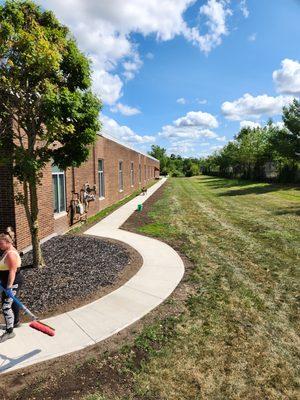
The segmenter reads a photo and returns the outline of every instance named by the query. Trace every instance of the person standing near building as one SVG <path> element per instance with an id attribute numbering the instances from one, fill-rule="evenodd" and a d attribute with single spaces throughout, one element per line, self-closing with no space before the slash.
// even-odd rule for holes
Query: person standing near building
<path id="1" fill-rule="evenodd" d="M 0 250 L 3 251 L 3 256 L 0 262 L 0 280 L 2 285 L 6 290 L 7 293 L 2 292 L 2 310 L 5 322 L 4 334 L 0 338 L 0 343 L 2 343 L 9 339 L 15 337 L 14 328 L 20 325 L 19 316 L 19 307 L 9 295 L 17 295 L 23 282 L 23 278 L 20 271 L 21 263 L 20 255 L 14 246 L 14 234 L 12 230 L 7 230 L 7 232 L 0 235 Z"/>

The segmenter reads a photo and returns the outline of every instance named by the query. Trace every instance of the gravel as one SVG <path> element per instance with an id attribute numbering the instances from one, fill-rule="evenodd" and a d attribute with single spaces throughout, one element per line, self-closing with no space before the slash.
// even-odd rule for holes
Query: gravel
<path id="1" fill-rule="evenodd" d="M 84 236 L 76 236 L 66 235 L 64 236 L 57 236 L 42 244 L 42 249 L 46 267 L 42 269 L 31 268 L 23 270 L 24 282 L 21 292 L 21 299 L 28 308 L 37 313 L 50 311 L 73 300 L 86 299 L 90 294 L 94 293 L 102 287 L 109 286 L 115 282 L 119 274 L 130 261 L 130 257 L 128 252 L 122 245 L 97 238 Z M 22 265 L 29 265 L 32 261 L 32 255 L 30 251 L 22 257 Z"/>

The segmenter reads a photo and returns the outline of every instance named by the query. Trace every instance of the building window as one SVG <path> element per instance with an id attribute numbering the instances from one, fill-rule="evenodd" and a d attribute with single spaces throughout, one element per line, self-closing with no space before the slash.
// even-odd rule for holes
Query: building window
<path id="1" fill-rule="evenodd" d="M 65 180 L 65 173 L 64 171 L 59 169 L 56 165 L 52 165 L 52 173 L 53 191 L 54 195 L 53 197 L 53 201 L 54 213 L 58 213 L 65 212 L 66 210 L 66 201 Z"/>
<path id="2" fill-rule="evenodd" d="M 104 198 L 105 196 L 105 186 L 104 169 L 104 160 L 100 159 L 99 161 L 98 159 L 98 170 L 99 188 L 99 198 Z"/>
<path id="3" fill-rule="evenodd" d="M 123 165 L 123 161 L 119 161 L 119 174 L 118 172 L 119 180 L 119 191 L 123 191 Z"/>
<path id="4" fill-rule="evenodd" d="M 142 173 L 141 164 L 139 164 L 139 184 L 141 184 L 142 178 Z"/>
<path id="5" fill-rule="evenodd" d="M 133 188 L 134 184 L 134 164 L 135 163 L 131 162 L 130 171 L 130 179 L 131 185 Z"/>

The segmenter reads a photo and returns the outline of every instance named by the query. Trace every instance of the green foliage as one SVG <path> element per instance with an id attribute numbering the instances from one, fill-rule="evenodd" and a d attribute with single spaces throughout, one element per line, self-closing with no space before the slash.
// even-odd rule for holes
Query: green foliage
<path id="1" fill-rule="evenodd" d="M 200 164 L 199 159 L 187 158 L 183 158 L 179 155 L 172 154 L 168 157 L 166 153 L 166 149 L 162 148 L 157 145 L 153 145 L 150 153 L 148 154 L 156 158 L 160 161 L 160 171 L 161 175 L 169 175 L 173 177 L 190 176 L 198 175 L 200 171 Z M 189 169 L 188 175 L 186 174 Z"/>
<path id="2" fill-rule="evenodd" d="M 202 159 L 192 158 L 183 158 L 179 155 L 172 154 L 168 157 L 166 154 L 166 150 L 157 146 L 152 146 L 151 155 L 159 159 L 161 163 L 161 173 L 170 175 L 174 177 L 182 176 L 191 177 L 197 175 L 201 172 L 208 174 L 219 175 L 225 177 L 233 177 L 256 180 L 276 179 L 285 182 L 299 180 L 300 140 L 300 102 L 295 99 L 291 105 L 283 108 L 283 116 L 284 126 L 282 127 L 275 124 L 270 119 L 265 127 L 252 128 L 248 127 L 243 127 L 234 138 L 234 139 L 221 149 L 210 156 Z M 272 173 L 266 173 L 267 168 L 271 169 Z"/>
<path id="3" fill-rule="evenodd" d="M 169 238 L 174 232 L 174 230 L 167 224 L 165 224 L 161 222 L 152 222 L 154 223 L 150 223 L 145 226 L 140 228 L 140 232 L 152 236 L 160 236 L 165 238 Z"/>
<path id="4" fill-rule="evenodd" d="M 178 334 L 176 327 L 181 321 L 182 316 L 175 316 L 167 317 L 163 320 L 155 323 L 149 326 L 145 327 L 141 334 L 135 339 L 134 343 L 135 347 L 142 350 L 150 355 L 154 355 L 159 353 L 159 348 L 170 340 L 176 337 Z"/>
<path id="5" fill-rule="evenodd" d="M 253 128 L 242 128 L 239 133 L 235 136 L 234 140 L 230 142 L 221 150 L 201 161 L 201 169 L 203 173 L 219 175 L 225 177 L 233 177 L 257 180 L 274 179 L 281 181 L 296 181 L 299 176 L 300 144 L 300 104 L 296 99 L 290 106 L 283 109 L 283 116 L 284 126 L 281 127 L 275 124 L 270 120 L 265 127 L 252 129 Z M 266 174 L 266 166 L 272 167 L 273 171 L 271 178 Z"/>
<path id="6" fill-rule="evenodd" d="M 199 165 L 193 162 L 191 162 L 187 170 L 186 169 L 185 175 L 186 177 L 190 177 L 194 176 L 199 175 L 200 170 L 199 169 Z"/>
<path id="7" fill-rule="evenodd" d="M 276 148 L 277 153 L 282 157 L 290 160 L 291 161 L 298 161 L 300 158 L 300 103 L 295 98 L 293 102 L 289 107 L 284 107 L 283 112 L 283 119 L 286 129 L 278 130 L 278 134 L 273 137 L 272 145 Z"/>
<path id="8" fill-rule="evenodd" d="M 83 399 L 85 400 L 108 400 L 107 397 L 104 396 L 100 394 L 91 394 L 93 395 L 88 395 L 88 396 Z"/>
<path id="9" fill-rule="evenodd" d="M 166 157 L 166 149 L 163 148 L 157 145 L 152 145 L 151 148 L 151 152 L 150 150 L 149 155 L 157 159 L 162 160 Z"/>
<path id="10" fill-rule="evenodd" d="M 80 52 L 74 39 L 67 28 L 58 21 L 52 12 L 43 10 L 30 0 L 7 0 L 0 8 L 0 144 L 0 162 L 11 166 L 14 176 L 22 183 L 23 192 L 17 194 L 18 200 L 23 203 L 31 233 L 35 265 L 43 265 L 39 241 L 37 185 L 41 183 L 43 170 L 48 162 L 53 161 L 62 169 L 72 166 L 77 167 L 88 158 L 90 145 L 95 142 L 100 126 L 98 118 L 102 103 L 91 91 L 91 72 L 89 60 Z"/>
<path id="11" fill-rule="evenodd" d="M 288 107 L 284 107 L 283 110 L 283 121 L 285 125 L 290 132 L 294 137 L 294 139 L 298 139 L 297 143 L 298 147 L 298 151 L 299 150 L 300 122 L 300 102 L 296 99 L 294 99 L 293 103 Z"/>
<path id="12" fill-rule="evenodd" d="M 101 106 L 100 101 L 90 92 L 91 74 L 89 61 L 79 50 L 67 27 L 61 25 L 52 12 L 44 11 L 31 1 L 7 0 L 0 8 L 0 57 L 2 61 L 0 65 L 0 126 L 1 130 L 0 147 L 5 162 L 14 165 L 14 172 L 20 181 L 38 181 L 45 165 L 52 159 L 63 169 L 69 166 L 78 166 L 88 158 L 88 146 L 93 143 L 100 128 L 98 117 Z M 15 132 L 11 129 L 13 120 Z M 11 152 L 6 151 L 10 145 Z"/>
<path id="13" fill-rule="evenodd" d="M 163 148 L 157 145 L 152 145 L 151 147 L 151 151 L 147 153 L 151 156 L 159 160 L 160 162 L 160 171 L 161 175 L 166 175 L 168 174 L 167 163 L 168 158 L 166 154 L 166 149 Z"/>
<path id="14" fill-rule="evenodd" d="M 172 170 L 171 173 L 172 178 L 173 177 L 177 177 L 182 176 L 182 172 L 181 172 L 178 170 Z"/>

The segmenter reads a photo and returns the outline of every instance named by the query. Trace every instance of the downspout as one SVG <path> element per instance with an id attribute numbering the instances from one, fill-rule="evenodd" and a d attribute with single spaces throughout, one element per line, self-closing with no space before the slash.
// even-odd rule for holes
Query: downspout
<path id="1" fill-rule="evenodd" d="M 73 166 L 72 167 L 72 191 L 74 194 L 75 190 L 75 170 Z"/>
<path id="2" fill-rule="evenodd" d="M 93 149 L 93 166 L 94 172 L 93 170 L 94 174 L 94 185 L 96 188 L 96 149 L 94 144 Z"/>

